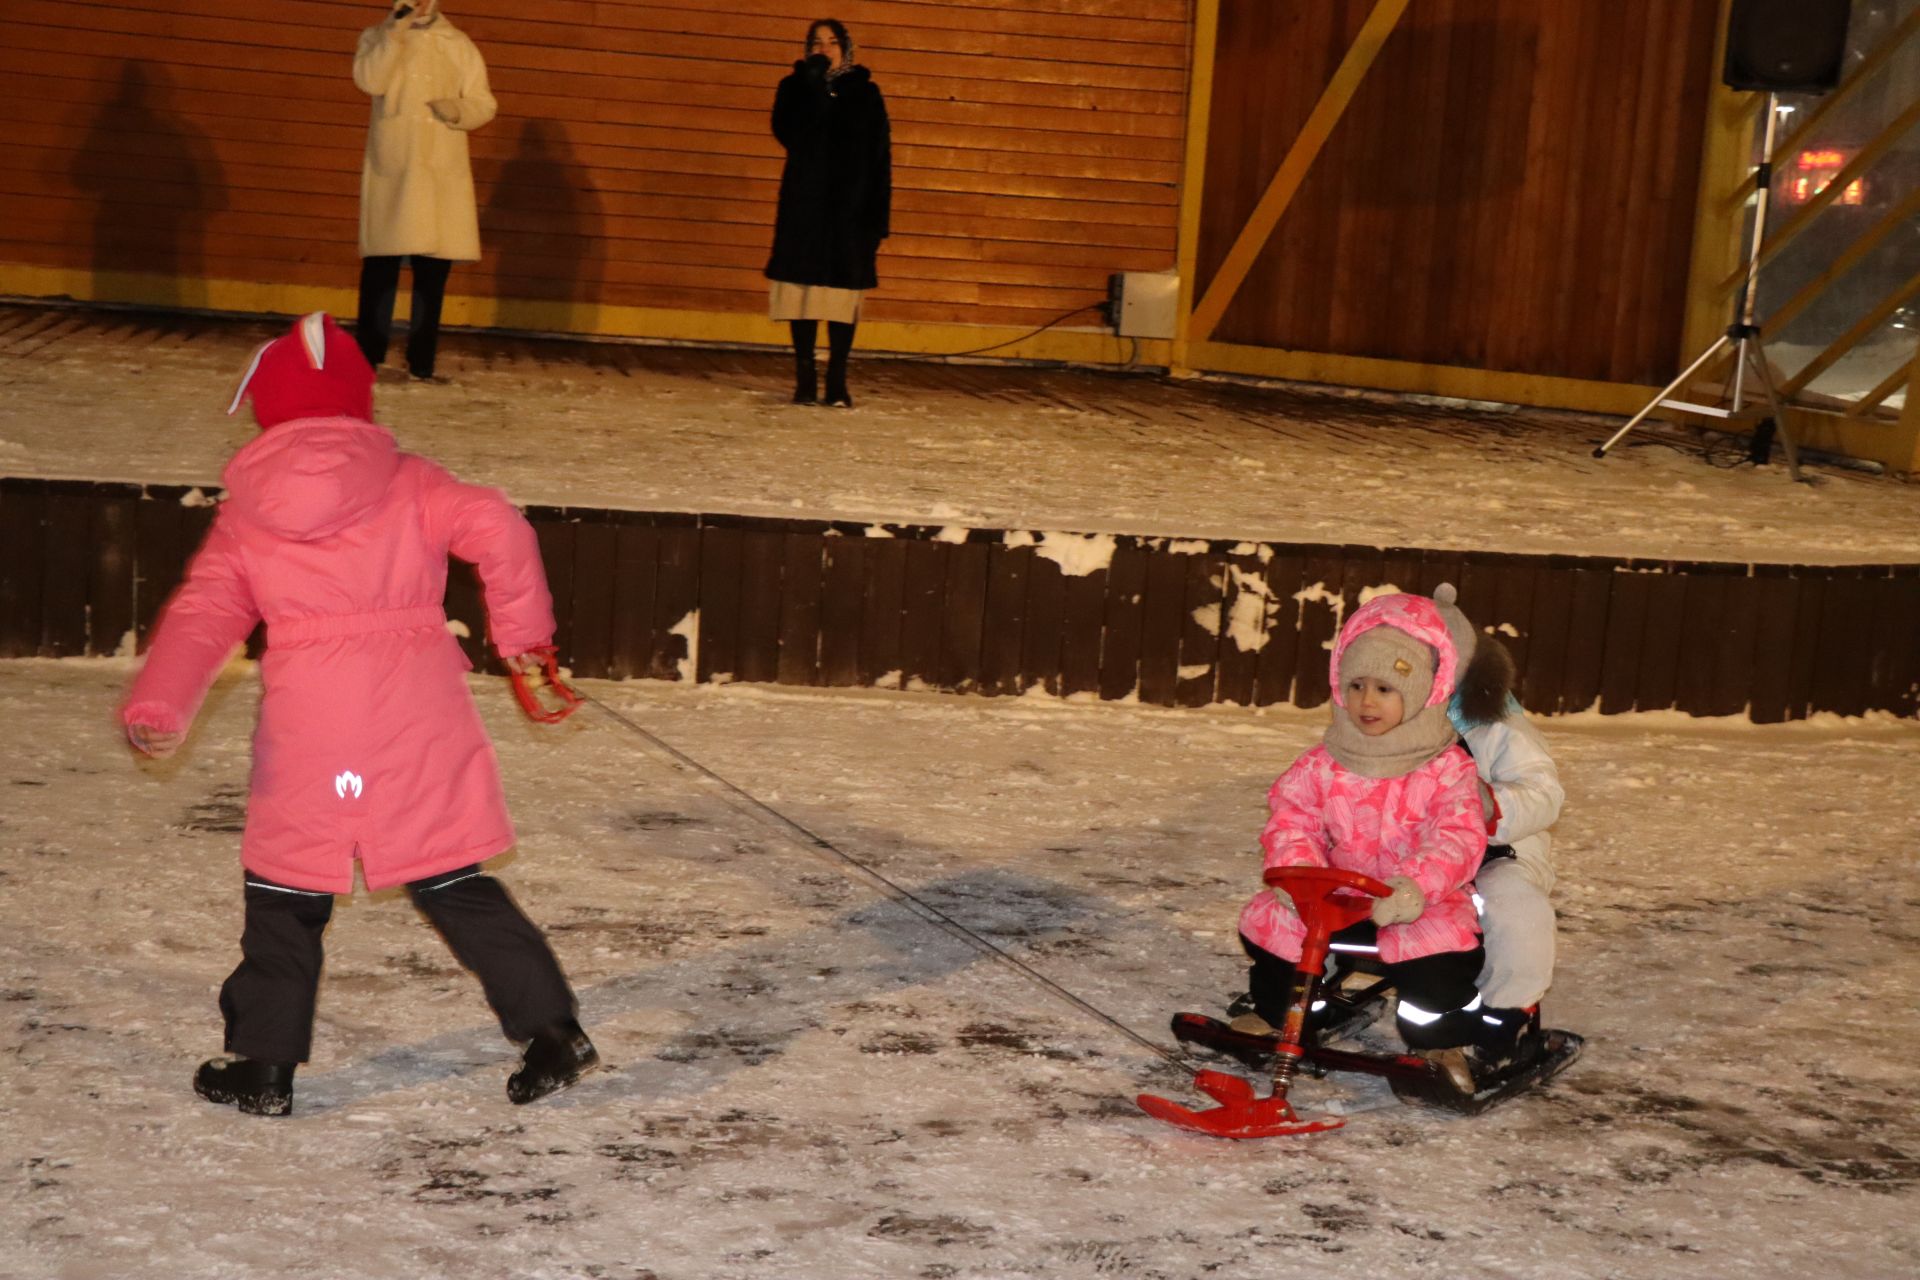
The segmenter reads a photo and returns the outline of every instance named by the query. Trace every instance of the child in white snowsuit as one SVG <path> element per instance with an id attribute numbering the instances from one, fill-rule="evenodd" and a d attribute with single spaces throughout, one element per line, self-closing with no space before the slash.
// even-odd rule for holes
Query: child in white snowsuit
<path id="1" fill-rule="evenodd" d="M 1440 584 L 1433 597 L 1453 639 L 1458 667 L 1457 686 L 1447 710 L 1474 758 L 1489 841 L 1488 853 L 1476 877 L 1486 960 L 1477 984 L 1490 1014 L 1524 1026 L 1522 1034 L 1538 1035 L 1538 1005 L 1553 980 L 1556 917 L 1549 900 L 1555 877 L 1550 829 L 1559 818 L 1565 795 L 1548 747 L 1513 696 L 1514 668 L 1511 657 L 1495 637 L 1481 635 L 1457 606 L 1457 592 L 1451 584 Z"/>

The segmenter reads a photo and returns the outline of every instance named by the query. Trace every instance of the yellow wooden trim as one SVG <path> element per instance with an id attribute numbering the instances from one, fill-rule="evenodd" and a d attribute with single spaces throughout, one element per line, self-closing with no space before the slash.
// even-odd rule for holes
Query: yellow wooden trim
<path id="1" fill-rule="evenodd" d="M 1774 257 L 1804 229 L 1818 213 L 1839 197 L 1853 180 L 1861 175 L 1920 119 L 1920 98 L 1907 108 L 1835 175 L 1831 182 L 1788 217 L 1761 247 L 1759 259 L 1762 266 Z M 1720 282 L 1717 290 L 1721 296 L 1731 294 L 1745 276 L 1745 266 Z"/>
<path id="2" fill-rule="evenodd" d="M 1920 186 L 1916 188 L 1843 252 L 1833 263 L 1801 288 L 1796 294 L 1761 321 L 1762 332 L 1776 334 L 1837 279 L 1844 275 L 1894 230 L 1908 227 L 1909 221 L 1920 208 Z"/>
<path id="3" fill-rule="evenodd" d="M 1913 360 L 1895 367 L 1879 384 L 1849 405 L 1845 411 L 1845 416 L 1852 418 L 1861 417 L 1885 401 L 1902 383 L 1910 380 L 1920 368 L 1920 349 Z"/>
<path id="4" fill-rule="evenodd" d="M 1914 442 L 1909 464 L 1904 470 L 1920 475 L 1920 353 L 1917 353 L 1911 367 L 1912 371 L 1898 428 Z"/>
<path id="5" fill-rule="evenodd" d="M 1916 273 L 1852 325 L 1824 350 L 1777 390 L 1782 398 L 1791 398 L 1820 376 L 1910 299 L 1920 294 L 1920 271 Z"/>
<path id="6" fill-rule="evenodd" d="M 1191 342 L 1208 340 L 1235 295 L 1382 48 L 1408 6 L 1410 0 L 1378 0 L 1248 220 L 1241 230 L 1191 317 L 1188 337 Z"/>
<path id="7" fill-rule="evenodd" d="M 1718 280 L 1741 263 L 1745 222 L 1745 202 L 1732 195 L 1752 173 L 1753 130 L 1757 116 L 1755 105 L 1765 97 L 1728 89 L 1716 79 L 1708 97 L 1679 357 L 1676 368 L 1684 368 L 1723 333 L 1732 319 L 1724 297 L 1715 290 Z M 1731 0 L 1721 0 L 1712 65 L 1716 68 L 1722 64 Z"/>
<path id="8" fill-rule="evenodd" d="M 1200 230 L 1218 33 L 1219 0 L 1196 0 L 1193 13 L 1188 94 L 1176 260 L 1178 280 L 1177 324 L 1169 371 L 1178 376 L 1187 372 Z"/>
<path id="9" fill-rule="evenodd" d="M 1780 157 L 1796 155 L 1819 126 L 1826 121 L 1840 104 L 1849 100 L 1854 91 L 1883 67 L 1904 42 L 1920 30 L 1920 8 L 1915 8 L 1858 64 L 1834 90 L 1822 97 L 1819 104 L 1777 147 Z M 1742 201 L 1754 192 L 1757 175 L 1750 174 L 1734 195 L 1735 200 Z M 1723 55 L 1717 54 L 1714 66 L 1720 65 Z M 1720 30 L 1726 31 L 1724 14 Z"/>
<path id="10" fill-rule="evenodd" d="M 1897 474 L 1920 474 L 1920 414 L 1915 413 L 1916 396 L 1910 390 L 1905 415 L 1899 423 L 1868 422 L 1838 413 L 1809 410 L 1803 407 L 1788 407 L 1788 425 L 1799 448 L 1874 462 Z"/>
<path id="11" fill-rule="evenodd" d="M 319 309 L 350 316 L 357 308 L 357 289 L 172 277 L 0 263 L 0 295 L 130 304 L 152 307 L 292 316 Z M 442 315 L 446 325 L 562 335 L 784 347 L 790 339 L 786 326 L 755 314 L 629 307 L 563 301 L 502 299 L 448 294 Z M 1123 339 L 1110 332 L 1055 328 L 1033 336 L 1019 326 L 950 324 L 863 320 L 859 332 L 859 348 L 868 352 L 897 352 L 927 357 L 951 355 L 1020 339 L 988 354 L 990 358 L 1043 360 L 1093 364 L 1165 366 L 1172 352 L 1169 340 Z M 405 292 L 398 300 L 397 316 L 407 316 Z"/>
<path id="12" fill-rule="evenodd" d="M 1253 376 L 1455 398 L 1614 414 L 1630 414 L 1642 407 L 1657 388 L 1610 382 L 1288 350 L 1209 341 L 1192 344 L 1191 353 L 1195 368 Z"/>

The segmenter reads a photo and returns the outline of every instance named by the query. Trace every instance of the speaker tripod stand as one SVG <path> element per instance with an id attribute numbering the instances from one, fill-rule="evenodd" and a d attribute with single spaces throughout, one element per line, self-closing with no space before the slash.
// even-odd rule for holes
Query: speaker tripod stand
<path id="1" fill-rule="evenodd" d="M 1759 259 L 1769 211 L 1773 155 L 1778 117 L 1778 94 L 1770 91 L 1767 97 L 1762 160 L 1756 171 L 1757 210 L 1745 270 L 1736 307 L 1736 319 L 1723 334 L 1612 436 L 1593 450 L 1593 457 L 1602 458 L 1655 410 L 1663 408 L 1736 422 L 1752 419 L 1755 423 L 1750 455 L 1755 462 L 1764 462 L 1773 433 L 1777 430 L 1792 481 L 1801 481 L 1798 454 L 1767 364 L 1758 326 L 1754 318 Z M 1704 405 L 1671 398 L 1698 372 L 1730 346 L 1735 350 L 1727 405 Z M 1762 416 L 1746 407 L 1746 378 L 1750 371 L 1761 387 L 1766 411 Z"/>

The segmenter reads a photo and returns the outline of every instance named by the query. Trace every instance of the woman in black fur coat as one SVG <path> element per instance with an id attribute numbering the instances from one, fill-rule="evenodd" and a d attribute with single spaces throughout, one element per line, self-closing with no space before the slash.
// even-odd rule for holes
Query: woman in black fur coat
<path id="1" fill-rule="evenodd" d="M 877 285 L 875 259 L 879 243 L 889 235 L 891 180 L 889 124 L 883 96 L 866 68 L 854 63 L 852 41 L 840 21 L 821 18 L 808 27 L 807 54 L 779 84 L 772 113 L 773 132 L 786 151 L 771 255 L 764 274 L 770 279 L 770 317 L 790 322 L 796 364 L 795 404 L 815 403 L 819 397 L 814 354 L 818 321 L 828 321 L 829 357 L 825 398 L 829 405 L 852 407 L 845 375 L 863 292 Z"/>

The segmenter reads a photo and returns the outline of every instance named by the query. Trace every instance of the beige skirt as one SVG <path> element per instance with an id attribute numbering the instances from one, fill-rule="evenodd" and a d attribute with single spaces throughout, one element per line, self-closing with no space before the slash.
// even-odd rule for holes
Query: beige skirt
<path id="1" fill-rule="evenodd" d="M 857 323 L 864 290 L 807 285 L 775 280 L 770 282 L 769 303 L 769 318 L 774 321 L 819 320 L 842 323 Z"/>

